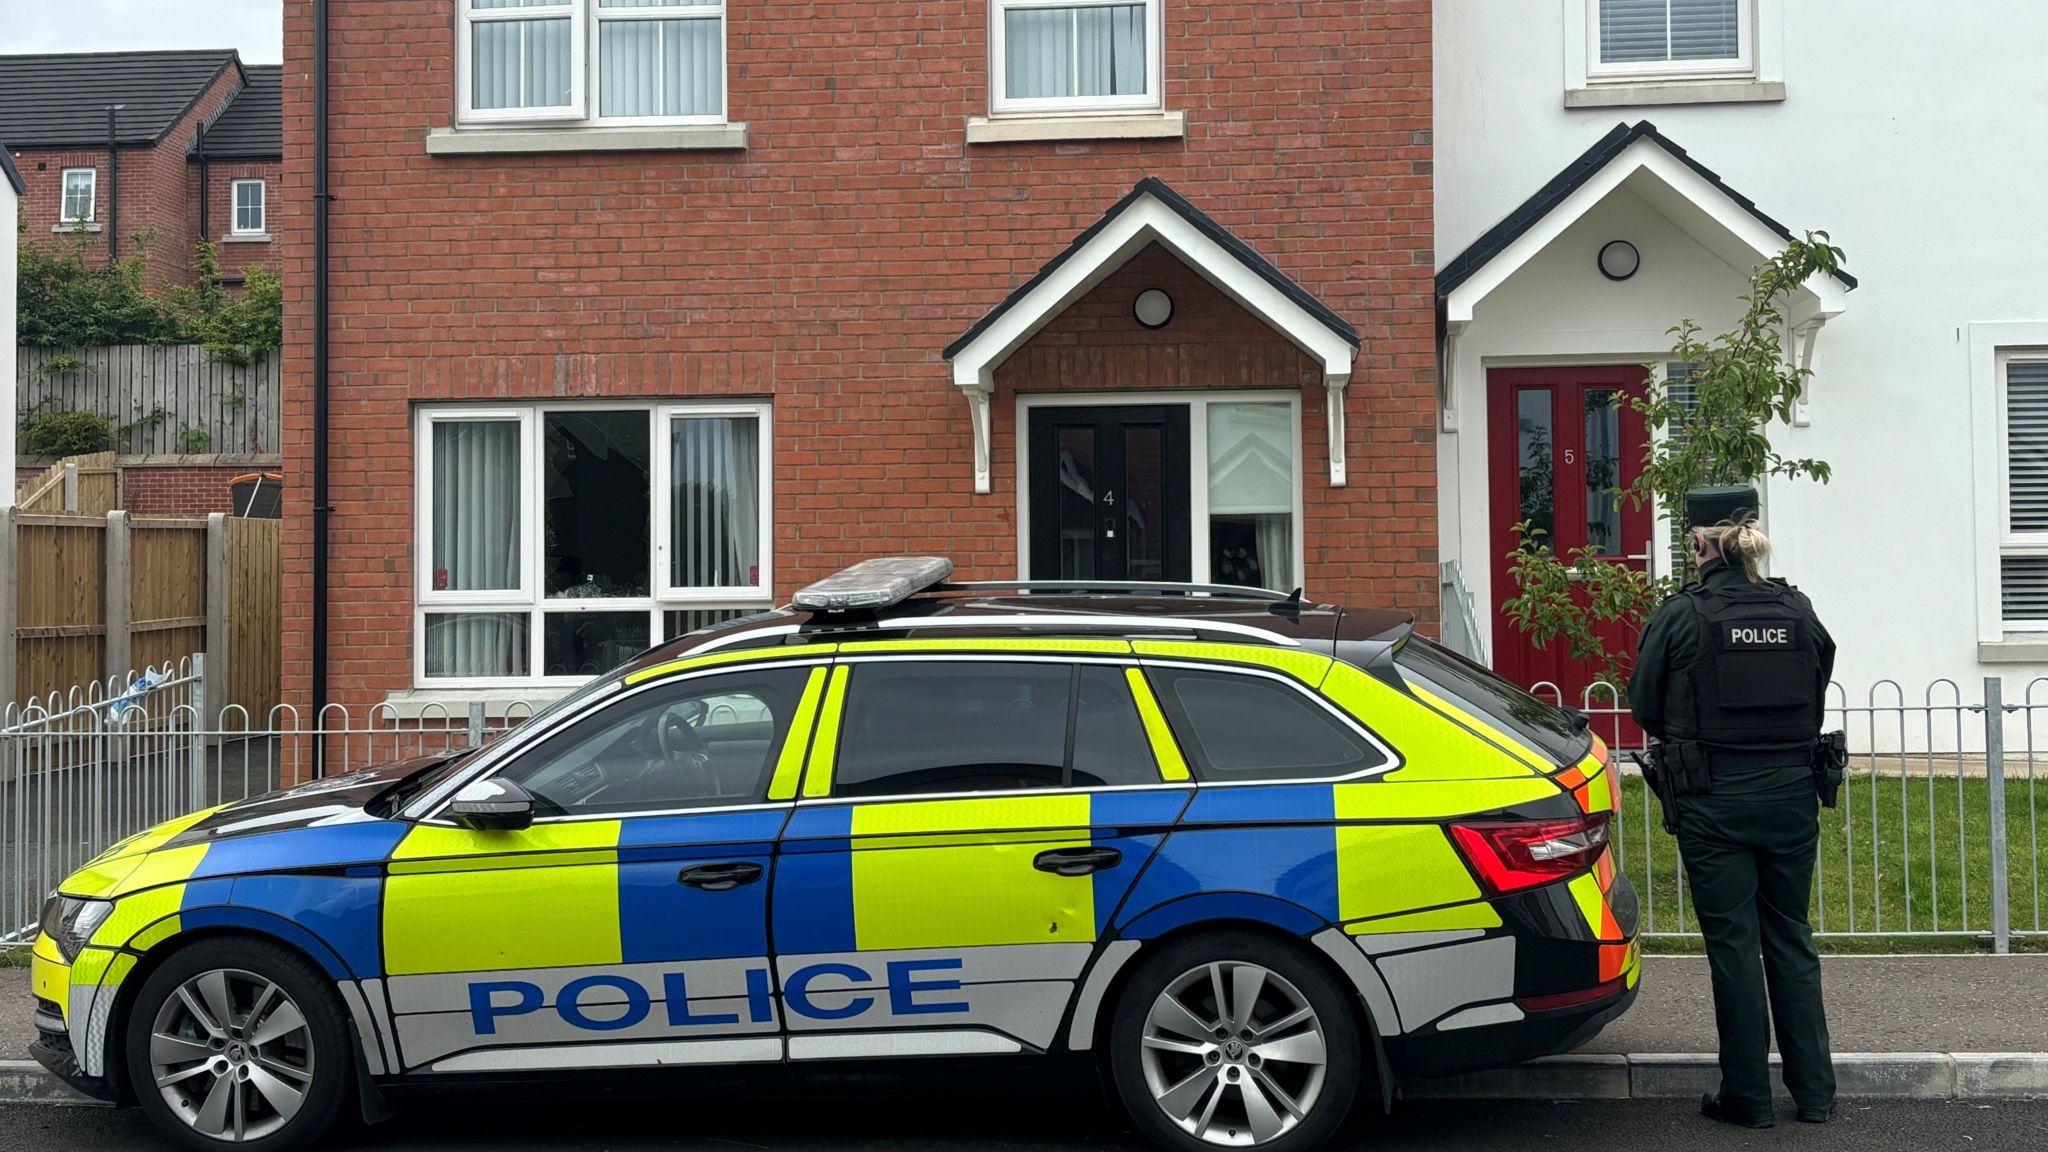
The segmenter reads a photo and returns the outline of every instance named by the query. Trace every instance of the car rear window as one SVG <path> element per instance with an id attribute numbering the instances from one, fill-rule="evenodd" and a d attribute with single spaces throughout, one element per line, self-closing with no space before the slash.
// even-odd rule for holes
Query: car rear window
<path id="1" fill-rule="evenodd" d="M 1585 756 L 1591 746 L 1590 736 L 1573 714 L 1540 699 L 1480 665 L 1420 637 L 1411 637 L 1396 652 L 1392 661 L 1410 687 L 1422 689 L 1491 724 L 1558 765 L 1572 764 Z"/>

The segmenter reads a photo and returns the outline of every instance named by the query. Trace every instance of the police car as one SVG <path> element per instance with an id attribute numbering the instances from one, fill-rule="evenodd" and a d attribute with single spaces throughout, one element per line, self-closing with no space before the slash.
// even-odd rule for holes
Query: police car
<path id="1" fill-rule="evenodd" d="M 1310 1148 L 1335 1129 L 1362 1090 L 1390 1104 L 1396 1082 L 1571 1049 L 1627 1008 L 1637 986 L 1636 899 L 1607 846 L 1618 789 L 1606 749 L 1577 721 L 1414 634 L 1408 618 L 1233 587 L 947 583 L 946 561 L 896 557 L 863 563 L 799 593 L 793 606 L 692 635 L 636 658 L 486 748 L 363 771 L 180 818 L 120 843 L 65 881 L 46 907 L 33 958 L 37 1058 L 87 1094 L 141 1106 L 164 1133 L 189 1149 L 305 1147 L 351 1108 L 376 1116 L 394 1087 L 689 1067 L 1038 1053 L 1101 1060 L 1136 1125 L 1167 1147 Z"/>

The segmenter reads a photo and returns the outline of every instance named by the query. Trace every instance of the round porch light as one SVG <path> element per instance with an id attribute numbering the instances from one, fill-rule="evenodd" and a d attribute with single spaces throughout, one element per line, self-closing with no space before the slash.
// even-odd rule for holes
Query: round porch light
<path id="1" fill-rule="evenodd" d="M 1603 276 L 1612 281 L 1624 281 L 1635 275 L 1640 268 L 1641 260 L 1639 252 L 1633 244 L 1624 240 L 1615 240 L 1604 245 L 1598 255 L 1598 267 Z"/>
<path id="2" fill-rule="evenodd" d="M 1141 293 L 1134 302 L 1133 313 L 1136 320 L 1145 328 L 1154 330 L 1164 327 L 1171 320 L 1175 304 L 1167 292 L 1157 289 L 1150 289 Z"/>

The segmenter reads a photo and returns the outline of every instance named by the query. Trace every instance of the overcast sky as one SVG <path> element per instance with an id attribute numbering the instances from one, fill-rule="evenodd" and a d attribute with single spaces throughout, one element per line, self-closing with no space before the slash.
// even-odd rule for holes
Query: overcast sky
<path id="1" fill-rule="evenodd" d="M 90 52 L 150 49 L 237 48 L 246 63 L 280 64 L 283 0 L 0 0 L 0 53 Z"/>

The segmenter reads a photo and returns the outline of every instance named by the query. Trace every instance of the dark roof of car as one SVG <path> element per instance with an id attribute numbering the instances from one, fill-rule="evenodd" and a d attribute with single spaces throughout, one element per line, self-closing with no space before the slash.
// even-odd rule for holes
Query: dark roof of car
<path id="1" fill-rule="evenodd" d="M 1327 653 L 1336 639 L 1389 642 L 1409 633 L 1414 617 L 1400 611 L 1351 608 L 1251 594 L 1244 595 L 1064 590 L 998 584 L 985 587 L 943 585 L 876 612 L 827 613 L 790 608 L 766 612 L 689 635 L 655 649 L 634 662 L 634 669 L 684 657 L 702 649 L 735 651 L 799 636 L 816 640 L 1048 638 L 1132 638 L 1187 639 L 1309 648 Z M 978 621 L 972 625 L 935 623 L 940 619 Z"/>
<path id="2" fill-rule="evenodd" d="M 1644 120 L 1632 125 L 1620 123 L 1443 268 L 1436 277 L 1438 297 L 1444 297 L 1487 264 L 1638 139 L 1648 139 L 1698 174 L 1786 242 L 1794 238 L 1791 231 L 1660 132 L 1651 121 Z M 1838 270 L 1834 275 L 1844 286 L 1854 289 L 1858 283 L 1852 275 Z"/>
<path id="3" fill-rule="evenodd" d="M 103 146 L 107 139 L 107 108 L 118 104 L 117 142 L 124 145 L 152 145 L 188 113 L 222 71 L 240 64 L 233 49 L 212 50 L 19 55 L 0 56 L 0 139 L 15 149 L 67 146 Z"/>
<path id="4" fill-rule="evenodd" d="M 206 126 L 203 136 L 195 144 L 194 153 L 214 158 L 282 159 L 282 67 L 274 65 L 244 65 L 243 72 L 245 82 L 219 114 Z"/>
<path id="5" fill-rule="evenodd" d="M 1356 329 L 1280 269 L 1157 177 L 1145 177 L 1031 278 L 1011 292 L 944 349 L 943 356 L 950 360 L 1083 248 L 1086 244 L 1143 196 L 1154 197 L 1232 255 L 1238 261 L 1355 348 L 1361 345 Z"/>
<path id="6" fill-rule="evenodd" d="M 26 186 L 24 181 L 7 150 L 4 141 L 0 141 L 0 175 L 4 175 L 18 197 L 26 194 Z"/>

